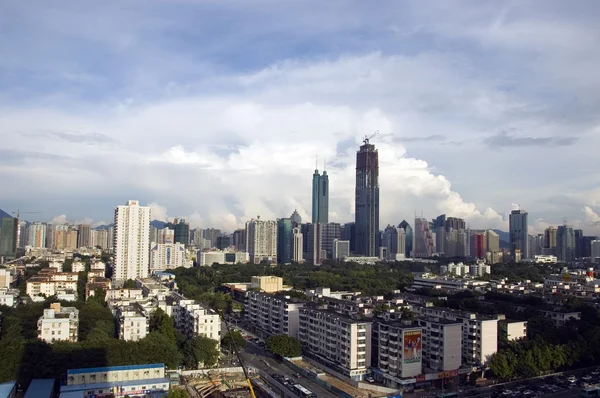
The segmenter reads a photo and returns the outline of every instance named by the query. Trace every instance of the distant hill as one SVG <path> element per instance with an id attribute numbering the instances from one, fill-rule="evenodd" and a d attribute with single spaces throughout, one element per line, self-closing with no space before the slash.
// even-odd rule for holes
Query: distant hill
<path id="1" fill-rule="evenodd" d="M 1 209 L 0 210 L 0 219 L 5 218 L 13 217 L 11 215 L 5 212 Z"/>
<path id="2" fill-rule="evenodd" d="M 93 228 L 95 230 L 107 230 L 109 228 L 114 226 L 114 223 L 110 223 L 112 224 L 104 225 L 100 225 Z"/>
<path id="3" fill-rule="evenodd" d="M 509 242 L 510 238 L 509 239 L 510 234 L 507 232 L 496 229 L 491 230 L 493 231 L 499 235 L 499 239 L 505 241 L 505 242 Z"/>
<path id="4" fill-rule="evenodd" d="M 162 221 L 154 220 L 152 220 L 150 224 L 150 225 L 155 227 L 158 229 L 162 229 L 164 228 L 166 223 Z M 98 230 L 105 230 L 111 227 L 114 227 L 114 223 L 113 223 L 106 225 L 102 225 L 94 227 L 93 229 Z"/>

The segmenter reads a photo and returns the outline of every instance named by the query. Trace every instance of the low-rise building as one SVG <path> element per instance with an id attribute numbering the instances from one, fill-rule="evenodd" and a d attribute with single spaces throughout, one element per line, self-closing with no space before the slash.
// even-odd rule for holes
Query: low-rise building
<path id="1" fill-rule="evenodd" d="M 314 359 L 333 370 L 353 380 L 363 380 L 366 375 L 370 373 L 371 359 L 371 334 L 372 322 L 368 321 L 352 319 L 330 310 L 320 309 L 314 304 L 307 304 L 299 309 L 300 313 L 300 322 L 298 336 L 306 352 L 307 356 Z"/>
<path id="2" fill-rule="evenodd" d="M 263 292 L 253 291 L 248 291 L 245 309 L 247 318 L 253 325 L 259 334 L 266 336 L 281 334 L 285 334 L 294 337 L 298 337 L 299 323 L 299 309 L 303 307 L 306 303 L 288 296 L 269 294 Z"/>
<path id="3" fill-rule="evenodd" d="M 4 288 L 0 289 L 0 305 L 6 306 L 9 307 L 13 307 L 17 305 L 20 292 L 18 289 L 13 289 Z"/>
<path id="4" fill-rule="evenodd" d="M 581 312 L 573 311 L 558 311 L 540 310 L 540 313 L 547 318 L 551 319 L 557 327 L 564 326 L 568 321 L 573 320 L 581 320 Z"/>
<path id="5" fill-rule="evenodd" d="M 196 336 L 204 336 L 215 340 L 220 341 L 221 337 L 221 321 L 219 315 L 213 310 L 205 307 L 197 303 L 193 300 L 181 299 L 172 307 L 172 314 L 176 328 L 183 334 L 190 339 Z"/>
<path id="6" fill-rule="evenodd" d="M 3 269 L 0 269 L 0 289 L 8 289 L 10 288 L 12 283 L 13 283 L 13 274 L 10 269 L 5 268 L 1 268 Z"/>
<path id="7" fill-rule="evenodd" d="M 78 273 L 60 272 L 56 272 L 56 269 L 50 268 L 44 268 L 36 275 L 27 280 L 26 285 L 26 292 L 33 301 L 43 301 L 45 298 L 56 295 L 59 291 L 69 290 L 76 291 L 77 289 Z"/>
<path id="8" fill-rule="evenodd" d="M 143 293 L 142 289 L 128 289 L 125 288 L 121 289 L 110 289 L 106 291 L 105 299 L 107 302 L 116 300 L 135 299 L 139 299 L 143 298 Z"/>
<path id="9" fill-rule="evenodd" d="M 136 397 L 158 397 L 165 396 L 169 389 L 169 379 L 165 374 L 165 364 L 145 364 L 143 365 L 132 365 L 78 369 L 71 369 L 67 371 L 66 385 L 61 386 L 61 396 L 76 393 L 79 397 L 110 396 L 121 397 L 125 396 Z"/>
<path id="10" fill-rule="evenodd" d="M 72 266 L 72 272 L 85 272 L 86 270 L 86 266 L 84 262 L 80 261 L 73 261 Z"/>
<path id="11" fill-rule="evenodd" d="M 231 264 L 248 263 L 250 259 L 249 253 L 241 251 L 229 251 L 213 250 L 209 251 L 199 250 L 197 253 L 197 259 L 199 266 L 211 266 L 216 263 L 219 264 Z"/>
<path id="12" fill-rule="evenodd" d="M 95 295 L 96 290 L 102 290 L 107 291 L 111 289 L 112 283 L 110 279 L 106 278 L 97 277 L 90 280 L 92 281 L 87 282 L 85 287 L 86 293 L 86 299 Z"/>
<path id="13" fill-rule="evenodd" d="M 506 319 L 502 319 L 498 321 L 498 334 L 500 339 L 505 339 L 508 341 L 513 341 L 528 337 L 527 336 L 527 321 L 523 321 Z"/>
<path id="14" fill-rule="evenodd" d="M 115 319 L 117 323 L 119 339 L 127 341 L 136 341 L 144 338 L 149 332 L 149 315 L 139 303 L 134 303 L 121 307 L 117 307 Z"/>
<path id="15" fill-rule="evenodd" d="M 56 341 L 63 341 L 78 342 L 79 310 L 74 307 L 61 307 L 61 303 L 52 303 L 49 309 L 45 309 L 43 314 L 38 321 L 38 338 L 49 343 Z"/>

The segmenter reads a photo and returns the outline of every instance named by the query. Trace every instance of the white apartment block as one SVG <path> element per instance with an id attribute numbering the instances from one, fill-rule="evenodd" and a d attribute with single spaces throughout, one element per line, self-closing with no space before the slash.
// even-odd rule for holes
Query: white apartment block
<path id="1" fill-rule="evenodd" d="M 499 336 L 503 336 L 508 341 L 513 341 L 528 337 L 527 336 L 527 321 L 511 320 L 508 319 L 498 320 L 498 330 Z"/>
<path id="2" fill-rule="evenodd" d="M 106 269 L 106 264 L 101 261 L 97 261 L 93 260 L 90 263 L 90 269 L 93 270 L 100 270 L 105 271 Z"/>
<path id="3" fill-rule="evenodd" d="M 101 249 L 105 249 L 112 248 L 112 243 L 109 239 L 109 231 L 105 229 L 101 230 L 91 230 L 91 246 L 96 247 L 100 247 Z"/>
<path id="4" fill-rule="evenodd" d="M 11 285 L 13 281 L 13 274 L 12 274 L 10 269 L 9 269 L 3 268 L 5 269 L 0 269 L 0 289 L 6 288 L 6 289 L 10 288 Z"/>
<path id="5" fill-rule="evenodd" d="M 26 285 L 26 293 L 35 301 L 43 300 L 44 297 L 52 296 L 69 291 L 77 292 L 78 273 L 55 272 L 57 271 L 52 268 L 47 268 L 42 270 L 36 275 L 27 280 Z"/>
<path id="6" fill-rule="evenodd" d="M 113 279 L 122 280 L 130 279 L 134 280 L 139 277 L 145 278 L 149 275 L 150 223 L 151 216 L 150 207 L 139 205 L 138 201 L 131 200 L 125 205 L 120 205 L 115 209 L 114 236 L 114 265 Z"/>
<path id="7" fill-rule="evenodd" d="M 72 264 L 72 272 L 83 272 L 86 270 L 85 263 L 84 263 L 80 261 L 74 261 Z"/>
<path id="8" fill-rule="evenodd" d="M 303 252 L 303 235 L 300 228 L 295 227 L 297 228 L 293 228 L 293 251 L 292 260 L 297 263 L 304 263 Z"/>
<path id="9" fill-rule="evenodd" d="M 554 322 L 557 327 L 564 326 L 568 321 L 573 320 L 581 320 L 581 312 L 568 312 L 556 311 L 540 310 L 540 313 Z"/>
<path id="10" fill-rule="evenodd" d="M 118 324 L 118 333 L 119 339 L 127 341 L 136 341 L 144 338 L 149 332 L 149 315 L 141 305 L 137 303 L 131 304 L 116 308 L 116 315 L 115 317 Z"/>
<path id="11" fill-rule="evenodd" d="M 169 269 L 173 269 L 185 266 L 187 261 L 186 258 L 186 252 L 185 245 L 181 243 L 160 243 L 152 242 L 150 254 L 150 272 L 152 273 Z"/>
<path id="12" fill-rule="evenodd" d="M 332 311 L 319 309 L 313 304 L 308 304 L 300 308 L 300 326 L 298 336 L 304 348 L 309 351 L 308 356 L 312 357 L 354 380 L 361 380 L 370 372 L 371 360 L 371 333 L 372 323 L 362 320 L 357 320 L 349 318 Z"/>
<path id="13" fill-rule="evenodd" d="M 252 276 L 251 279 L 250 288 L 254 289 L 258 289 L 266 293 L 275 293 L 283 289 L 283 278 L 275 276 Z"/>
<path id="14" fill-rule="evenodd" d="M 412 378 L 422 374 L 423 344 L 423 335 L 422 328 L 411 324 L 404 324 L 400 322 L 392 323 L 378 323 L 378 365 L 384 380 L 384 384 L 392 388 L 397 388 L 401 386 L 403 378 Z"/>
<path id="15" fill-rule="evenodd" d="M 56 341 L 65 341 L 78 342 L 79 311 L 74 307 L 61 307 L 60 303 L 53 303 L 49 309 L 45 309 L 43 314 L 38 321 L 38 338 L 49 343 Z"/>
<path id="16" fill-rule="evenodd" d="M 17 305 L 18 304 L 18 300 L 20 293 L 21 292 L 17 289 L 0 288 L 0 305 L 1 305 L 9 307 L 13 307 Z"/>
<path id="17" fill-rule="evenodd" d="M 430 369 L 438 372 L 456 370 L 460 368 L 462 361 L 462 322 L 459 320 L 450 320 L 439 318 L 422 318 L 417 320 L 417 324 L 422 328 L 423 334 L 423 368 Z"/>
<path id="18" fill-rule="evenodd" d="M 306 304 L 303 302 L 299 302 L 288 297 L 274 295 L 256 291 L 249 291 L 247 295 L 245 310 L 248 319 L 260 333 L 266 336 L 284 334 L 294 337 L 298 337 L 299 325 L 299 310 Z"/>
<path id="19" fill-rule="evenodd" d="M 133 300 L 142 299 L 144 297 L 142 289 L 110 289 L 106 291 L 105 302 L 113 301 L 135 299 Z"/>
<path id="20" fill-rule="evenodd" d="M 479 365 L 487 363 L 489 357 L 497 351 L 498 319 L 491 317 L 465 311 L 460 311 L 442 307 L 429 307 L 415 306 L 413 310 L 417 315 L 425 317 L 432 317 L 462 322 L 462 359 L 464 364 L 475 365 Z"/>
<path id="21" fill-rule="evenodd" d="M 204 336 L 215 340 L 220 341 L 221 337 L 221 321 L 219 316 L 216 312 L 201 305 L 192 300 L 182 299 L 172 308 L 172 314 L 176 328 L 183 334 L 190 339 L 196 336 Z"/>
<path id="22" fill-rule="evenodd" d="M 257 264 L 263 261 L 266 261 L 272 263 L 277 261 L 277 221 L 266 221 L 258 219 L 253 219 L 250 221 L 246 222 L 246 248 L 249 254 L 251 262 Z"/>

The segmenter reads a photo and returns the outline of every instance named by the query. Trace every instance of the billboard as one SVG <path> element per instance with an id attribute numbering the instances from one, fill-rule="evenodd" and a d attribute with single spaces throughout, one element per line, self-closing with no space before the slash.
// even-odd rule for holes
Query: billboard
<path id="1" fill-rule="evenodd" d="M 417 330 L 413 331 L 404 331 L 403 348 L 403 360 L 404 364 L 416 363 L 421 362 L 422 356 L 422 334 L 421 330 Z"/>

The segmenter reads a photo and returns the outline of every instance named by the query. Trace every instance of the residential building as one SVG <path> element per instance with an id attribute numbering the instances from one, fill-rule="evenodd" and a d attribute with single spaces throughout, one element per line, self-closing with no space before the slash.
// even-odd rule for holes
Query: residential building
<path id="1" fill-rule="evenodd" d="M 95 247 L 99 247 L 102 249 L 107 249 L 112 247 L 112 242 L 109 243 L 108 233 L 108 229 L 101 229 L 97 230 L 91 230 L 91 246 Z"/>
<path id="2" fill-rule="evenodd" d="M 292 232 L 293 236 L 293 252 L 292 250 L 293 255 L 292 260 L 297 263 L 304 263 L 303 248 L 303 235 L 299 227 L 294 227 Z"/>
<path id="3" fill-rule="evenodd" d="M 283 278 L 275 276 L 252 276 L 251 283 L 250 287 L 266 293 L 275 293 L 282 290 L 283 286 Z"/>
<path id="4" fill-rule="evenodd" d="M 316 223 L 327 224 L 328 222 L 329 196 L 329 184 L 327 172 L 324 170 L 322 175 L 319 175 L 319 172 L 316 168 L 313 175 L 312 196 L 312 224 L 318 224 Z"/>
<path id="5" fill-rule="evenodd" d="M 210 228 L 203 230 L 203 237 L 208 240 L 210 241 L 210 246 L 204 248 L 212 248 L 216 247 L 217 241 L 217 239 L 222 233 L 220 229 Z"/>
<path id="6" fill-rule="evenodd" d="M 213 310 L 205 307 L 197 303 L 193 300 L 181 299 L 172 307 L 172 313 L 175 325 L 178 330 L 189 339 L 198 336 L 204 336 L 217 341 L 221 340 L 221 321 L 219 315 Z"/>
<path id="7" fill-rule="evenodd" d="M 591 257 L 591 242 L 598 239 L 598 237 L 596 236 L 584 236 L 580 239 L 582 240 L 581 244 L 582 248 L 582 257 L 589 258 Z"/>
<path id="8" fill-rule="evenodd" d="M 487 251 L 492 253 L 499 252 L 500 250 L 500 243 L 499 235 L 495 232 L 492 230 L 487 229 L 485 234 L 485 238 L 486 240 L 485 244 Z"/>
<path id="9" fill-rule="evenodd" d="M 57 250 L 71 250 L 73 251 L 77 249 L 77 245 L 78 233 L 77 229 L 75 229 L 67 225 L 55 225 L 55 234 L 54 243 Z"/>
<path id="10" fill-rule="evenodd" d="M 173 232 L 173 240 L 169 243 L 180 243 L 185 247 L 190 244 L 190 232 L 189 223 L 186 222 L 185 219 L 175 218 L 172 223 L 166 223 L 164 227 L 171 229 Z M 212 242 L 214 247 L 216 244 L 216 239 Z M 167 243 L 166 241 L 162 243 Z"/>
<path id="11" fill-rule="evenodd" d="M 167 227 L 163 228 L 158 231 L 159 236 L 159 240 L 153 242 L 157 242 L 162 244 L 167 243 L 174 243 L 175 239 L 175 232 L 174 230 Z"/>
<path id="12" fill-rule="evenodd" d="M 249 253 L 251 262 L 257 264 L 263 261 L 274 263 L 277 261 L 277 221 L 268 221 L 257 219 L 246 222 L 246 245 L 248 253 Z"/>
<path id="13" fill-rule="evenodd" d="M 333 251 L 333 259 L 337 261 L 343 261 L 345 257 L 346 257 L 350 256 L 350 242 L 346 240 L 336 240 L 338 239 L 334 240 Z"/>
<path id="14" fill-rule="evenodd" d="M 293 231 L 292 222 L 290 218 L 282 218 L 277 221 L 277 263 L 282 264 L 287 264 L 291 263 L 292 259 L 293 243 Z"/>
<path id="15" fill-rule="evenodd" d="M 142 364 L 93 368 L 73 369 L 68 370 L 66 376 L 66 385 L 61 385 L 61 396 L 97 397 L 102 396 L 111 396 L 120 397 L 124 396 L 137 397 L 147 396 L 158 397 L 167 396 L 170 385 L 169 379 L 165 374 L 165 364 Z"/>
<path id="16" fill-rule="evenodd" d="M 117 307 L 115 317 L 118 328 L 118 335 L 119 339 L 127 341 L 136 341 L 144 338 L 149 332 L 149 315 L 145 309 L 138 303 L 135 302 L 129 305 L 121 306 Z"/>
<path id="17" fill-rule="evenodd" d="M 463 364 L 474 365 L 479 365 L 487 363 L 491 355 L 497 351 L 498 319 L 493 317 L 485 316 L 465 311 L 454 310 L 443 307 L 428 307 L 416 306 L 412 309 L 417 315 L 454 321 L 458 321 L 462 323 L 462 360 Z"/>
<path id="18" fill-rule="evenodd" d="M 528 213 L 522 210 L 512 210 L 509 216 L 509 225 L 510 253 L 512 258 L 517 261 L 519 254 L 523 257 L 527 255 L 528 251 Z"/>
<path id="19" fill-rule="evenodd" d="M 600 240 L 592 240 L 590 243 L 590 256 L 593 261 L 597 263 L 600 262 Z"/>
<path id="20" fill-rule="evenodd" d="M 150 273 L 155 273 L 156 271 L 160 271 L 168 269 L 173 269 L 186 266 L 186 251 L 184 243 L 158 243 L 152 242 L 150 253 Z"/>
<path id="21" fill-rule="evenodd" d="M 247 300 L 245 308 L 247 319 L 251 322 L 258 333 L 266 337 L 272 335 L 285 334 L 294 337 L 298 337 L 299 321 L 299 309 L 303 307 L 305 303 L 287 296 L 270 294 L 257 291 L 249 291 L 247 295 Z"/>
<path id="22" fill-rule="evenodd" d="M 548 318 L 554 322 L 557 327 L 563 326 L 568 322 L 572 320 L 581 320 L 581 312 L 571 311 L 559 311 L 541 310 L 539 311 L 544 317 Z"/>
<path id="23" fill-rule="evenodd" d="M 143 298 L 143 289 L 110 289 L 106 291 L 105 299 L 107 302 L 112 301 L 117 301 L 133 299 L 135 300 Z"/>
<path id="24" fill-rule="evenodd" d="M 514 320 L 506 319 L 502 319 L 498 321 L 498 333 L 499 339 L 506 339 L 506 341 L 515 341 L 527 337 L 527 321 Z"/>
<path id="25" fill-rule="evenodd" d="M 365 137 L 356 157 L 356 175 L 355 198 L 355 250 L 357 254 L 370 257 L 377 256 L 380 245 L 378 241 L 379 229 L 379 177 L 378 152 L 373 144 L 370 144 L 368 137 Z"/>
<path id="26" fill-rule="evenodd" d="M 13 275 L 11 271 L 11 269 L 4 268 L 0 268 L 0 289 L 2 289 L 6 288 L 6 289 L 10 288 L 12 283 L 13 283 Z"/>
<path id="27" fill-rule="evenodd" d="M 246 230 L 244 229 L 240 229 L 233 232 L 233 246 L 236 250 L 241 251 L 246 251 Z"/>
<path id="28" fill-rule="evenodd" d="M 79 310 L 74 307 L 61 307 L 61 303 L 52 303 L 49 309 L 44 309 L 43 315 L 38 319 L 38 338 L 48 343 L 52 343 L 56 341 L 63 341 L 78 342 Z"/>
<path id="29" fill-rule="evenodd" d="M 0 305 L 3 306 L 12 307 L 17 306 L 20 293 L 19 289 L 0 288 Z M 1 325 L 1 315 L 0 317 L 0 327 Z"/>
<path id="30" fill-rule="evenodd" d="M 422 373 L 423 347 L 423 335 L 422 328 L 411 323 L 395 322 L 380 322 L 378 325 L 378 366 L 385 385 L 392 388 L 400 388 L 402 383 L 400 379 L 416 377 Z"/>
<path id="31" fill-rule="evenodd" d="M 33 301 L 42 301 L 46 298 L 52 296 L 57 295 L 62 292 L 69 291 L 77 292 L 78 273 L 56 272 L 56 269 L 50 268 L 41 269 L 38 274 L 28 279 L 26 283 L 26 292 Z"/>
<path id="32" fill-rule="evenodd" d="M 557 245 L 557 227 L 555 226 L 550 226 L 544 230 L 544 248 L 551 249 L 555 249 Z"/>
<path id="33" fill-rule="evenodd" d="M 353 380 L 363 380 L 366 374 L 370 373 L 371 359 L 371 348 L 372 322 L 362 320 L 352 319 L 333 311 L 318 308 L 315 304 L 307 304 L 299 309 L 299 326 L 298 337 L 306 351 L 305 355 L 318 361 L 333 370 Z"/>
<path id="34" fill-rule="evenodd" d="M 86 270 L 86 266 L 85 263 L 79 260 L 74 260 L 71 266 L 72 269 L 71 272 L 77 272 L 75 273 L 87 271 Z"/>
<path id="35" fill-rule="evenodd" d="M 28 230 L 28 241 L 27 245 L 36 248 L 44 248 L 46 243 L 46 224 L 44 223 L 36 222 L 29 225 Z"/>
<path id="36" fill-rule="evenodd" d="M 109 291 L 112 287 L 111 279 L 105 278 L 104 277 L 90 276 L 92 272 L 88 273 L 88 281 L 85 286 L 86 295 L 86 299 L 90 297 L 95 296 L 96 291 L 98 290 Z"/>
<path id="37" fill-rule="evenodd" d="M 401 228 L 397 228 L 389 224 L 384 231 L 382 241 L 382 245 L 386 250 L 387 254 L 386 259 L 392 261 L 403 260 L 406 256 L 405 252 L 406 248 L 406 234 L 405 230 Z"/>
<path id="38" fill-rule="evenodd" d="M 89 224 L 82 224 L 78 226 L 78 240 L 77 247 L 87 247 L 91 246 L 91 228 Z"/>
<path id="39" fill-rule="evenodd" d="M 114 262 L 113 279 L 122 280 L 141 278 L 147 278 L 149 271 L 149 260 L 150 244 L 149 240 L 151 215 L 149 206 L 140 206 L 138 201 L 134 200 L 130 200 L 127 204 L 118 206 L 115 210 L 115 219 Z"/>
<path id="40" fill-rule="evenodd" d="M 232 245 L 232 236 L 230 235 L 224 235 L 217 237 L 216 249 L 225 250 L 231 247 Z"/>
<path id="41" fill-rule="evenodd" d="M 440 318 L 419 318 L 416 322 L 422 329 L 423 336 L 422 340 L 423 344 L 423 358 L 422 362 L 424 369 L 442 372 L 460 369 L 462 362 L 462 322 L 459 320 L 451 320 Z"/>

